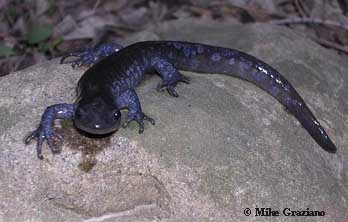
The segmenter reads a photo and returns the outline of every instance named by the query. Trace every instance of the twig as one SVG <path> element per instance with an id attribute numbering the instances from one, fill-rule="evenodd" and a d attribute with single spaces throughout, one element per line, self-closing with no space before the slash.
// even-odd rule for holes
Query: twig
<path id="1" fill-rule="evenodd" d="M 99 1 L 101 0 L 97 0 L 95 4 L 94 3 L 93 11 L 95 11 L 99 6 L 101 2 Z"/>
<path id="2" fill-rule="evenodd" d="M 342 24 L 342 23 L 330 20 L 324 20 L 316 18 L 300 18 L 294 17 L 296 18 L 292 18 L 280 20 L 275 20 L 271 21 L 271 24 L 280 25 L 299 24 L 316 24 L 320 25 L 331 26 L 348 30 L 348 25 Z"/>
<path id="3" fill-rule="evenodd" d="M 294 4 L 298 11 L 301 17 L 308 17 L 309 15 L 302 1 L 300 0 L 294 0 Z"/>
<path id="4" fill-rule="evenodd" d="M 348 54 L 348 47 L 345 47 L 340 45 L 333 42 L 328 41 L 323 39 L 317 38 L 312 38 L 312 40 L 313 40 L 324 46 L 335 49 L 336 50 L 343 52 L 347 54 Z"/>
<path id="5" fill-rule="evenodd" d="M 346 1 L 344 0 L 337 0 L 342 11 L 344 15 L 347 15 L 348 10 L 348 6 Z"/>

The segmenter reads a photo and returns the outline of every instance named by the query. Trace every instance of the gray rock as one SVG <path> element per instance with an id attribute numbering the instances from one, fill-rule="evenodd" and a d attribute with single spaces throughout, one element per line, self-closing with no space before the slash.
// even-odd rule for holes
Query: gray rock
<path id="1" fill-rule="evenodd" d="M 135 122 L 107 138 L 91 139 L 77 133 L 69 121 L 57 122 L 57 129 L 65 139 L 60 155 L 53 155 L 45 144 L 43 161 L 37 160 L 34 142 L 29 147 L 23 144 L 23 137 L 37 125 L 46 106 L 57 103 L 74 101 L 75 86 L 84 69 L 73 69 L 68 65 L 59 65 L 56 59 L 7 76 L 0 79 L 0 142 L 0 221 L 160 221 L 270 221 L 270 217 L 255 217 L 255 208 L 269 207 L 280 214 L 276 221 L 288 221 L 289 217 L 282 215 L 283 209 L 300 210 L 312 209 L 326 212 L 324 217 L 290 217 L 295 221 L 348 221 L 348 192 L 347 188 L 348 138 L 348 92 L 347 59 L 306 39 L 286 28 L 261 24 L 250 25 L 220 24 L 208 22 L 192 22 L 187 20 L 164 24 L 133 37 L 128 42 L 144 39 L 164 39 L 194 41 L 239 49 L 259 57 L 279 70 L 296 88 L 313 111 L 338 147 L 338 154 L 328 154 L 320 148 L 293 116 L 289 115 L 276 100 L 255 86 L 241 80 L 217 75 L 203 75 L 186 72 L 193 79 L 190 85 L 180 84 L 177 88 L 180 98 L 172 98 L 165 92 L 161 93 L 154 91 L 159 77 L 149 75 L 137 90 L 145 112 L 156 119 L 156 127 L 146 123 L 145 133 L 139 136 Z M 245 208 L 250 208 L 252 215 L 248 217 L 243 214 Z"/>

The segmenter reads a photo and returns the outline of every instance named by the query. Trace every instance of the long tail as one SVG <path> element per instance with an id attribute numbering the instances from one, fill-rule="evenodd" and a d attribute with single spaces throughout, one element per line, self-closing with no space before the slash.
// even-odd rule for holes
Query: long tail
<path id="1" fill-rule="evenodd" d="M 235 50 L 201 44 L 184 42 L 164 42 L 166 47 L 163 48 L 164 56 L 171 60 L 178 69 L 207 73 L 214 73 L 237 77 L 250 82 L 261 88 L 274 97 L 289 110 L 322 148 L 328 152 L 335 153 L 337 149 L 326 133 L 323 128 L 300 96 L 291 84 L 278 72 L 273 68 L 260 60 L 248 54 Z M 168 48 L 168 44 L 170 50 L 164 50 Z"/>

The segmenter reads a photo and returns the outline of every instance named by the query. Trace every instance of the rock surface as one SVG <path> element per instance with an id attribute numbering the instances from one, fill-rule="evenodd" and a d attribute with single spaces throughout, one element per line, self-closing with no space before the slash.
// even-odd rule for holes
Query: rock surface
<path id="1" fill-rule="evenodd" d="M 297 120 L 286 112 L 276 100 L 258 88 L 242 80 L 216 75 L 205 75 L 185 73 L 193 78 L 190 85 L 180 84 L 177 88 L 180 98 L 170 97 L 166 92 L 160 93 L 155 90 L 159 77 L 150 74 L 137 91 L 145 112 L 156 119 L 156 127 L 146 123 L 145 132 L 139 136 L 135 122 L 109 137 L 101 139 L 91 139 L 77 133 L 69 121 L 57 122 L 57 129 L 65 139 L 60 155 L 53 155 L 45 144 L 43 161 L 37 160 L 34 142 L 29 147 L 23 144 L 23 137 L 36 127 L 46 106 L 57 103 L 74 101 L 76 83 L 85 69 L 73 69 L 68 65 L 59 65 L 57 60 L 37 65 L 4 77 L 0 79 L 0 221 L 84 221 L 88 222 L 141 221 L 270 221 L 270 217 L 255 217 L 255 208 L 269 207 L 281 213 L 276 221 L 289 221 L 289 217 L 282 215 L 282 209 L 301 210 L 312 209 L 326 212 L 324 217 L 292 217 L 292 221 L 348 221 L 348 99 L 348 66 L 347 57 L 339 56 L 334 52 L 323 48 L 286 28 L 261 24 L 250 25 L 224 24 L 205 22 L 180 21 L 165 24 L 131 38 L 128 42 L 150 39 L 187 40 L 240 49 L 256 56 L 278 69 L 296 88 L 313 111 L 338 147 L 338 154 L 329 154 L 322 150 L 302 127 Z M 243 215 L 246 208 L 251 208 L 251 216 Z"/>

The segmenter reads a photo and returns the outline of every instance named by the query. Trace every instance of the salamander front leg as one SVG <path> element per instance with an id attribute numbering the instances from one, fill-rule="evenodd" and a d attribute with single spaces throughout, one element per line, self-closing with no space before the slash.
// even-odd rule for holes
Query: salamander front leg
<path id="1" fill-rule="evenodd" d="M 53 124 L 55 119 L 69 119 L 73 118 L 74 114 L 75 108 L 73 104 L 57 104 L 46 108 L 45 112 L 43 113 L 39 127 L 28 136 L 26 137 L 25 142 L 26 145 L 29 144 L 32 139 L 37 139 L 37 145 L 36 147 L 37 151 L 37 155 L 39 159 L 43 159 L 42 152 L 42 143 L 46 140 L 53 153 L 57 153 L 60 151 L 59 146 L 61 144 L 62 138 L 59 134 L 56 134 L 53 130 Z"/>
<path id="2" fill-rule="evenodd" d="M 65 60 L 66 58 L 71 57 L 80 57 L 76 60 L 70 61 L 65 63 L 72 63 L 72 67 L 78 67 L 84 65 L 85 65 L 89 66 L 94 64 L 101 60 L 101 59 L 114 53 L 118 51 L 123 48 L 122 46 L 115 43 L 105 43 L 107 44 L 102 44 L 96 47 L 92 48 L 84 48 L 78 49 L 63 56 L 62 57 L 60 63 L 62 64 Z"/>
<path id="3" fill-rule="evenodd" d="M 190 83 L 190 79 L 179 72 L 172 64 L 165 60 L 164 59 L 154 58 L 152 61 L 152 65 L 157 72 L 161 75 L 163 79 L 157 86 L 157 90 L 159 91 L 165 89 L 167 90 L 170 95 L 174 97 L 178 97 L 178 94 L 175 89 L 176 85 L 180 82 L 182 82 L 188 84 Z"/>
<path id="4" fill-rule="evenodd" d="M 128 111 L 125 123 L 124 122 L 123 127 L 127 127 L 130 122 L 134 120 L 138 123 L 139 127 L 139 133 L 142 133 L 144 130 L 144 120 L 148 121 L 153 125 L 155 125 L 155 123 L 154 119 L 153 119 L 142 112 L 141 105 L 137 95 L 135 91 L 133 90 L 128 90 L 124 92 L 116 99 L 116 103 L 119 109 L 124 109 L 124 108 L 128 109 Z"/>

